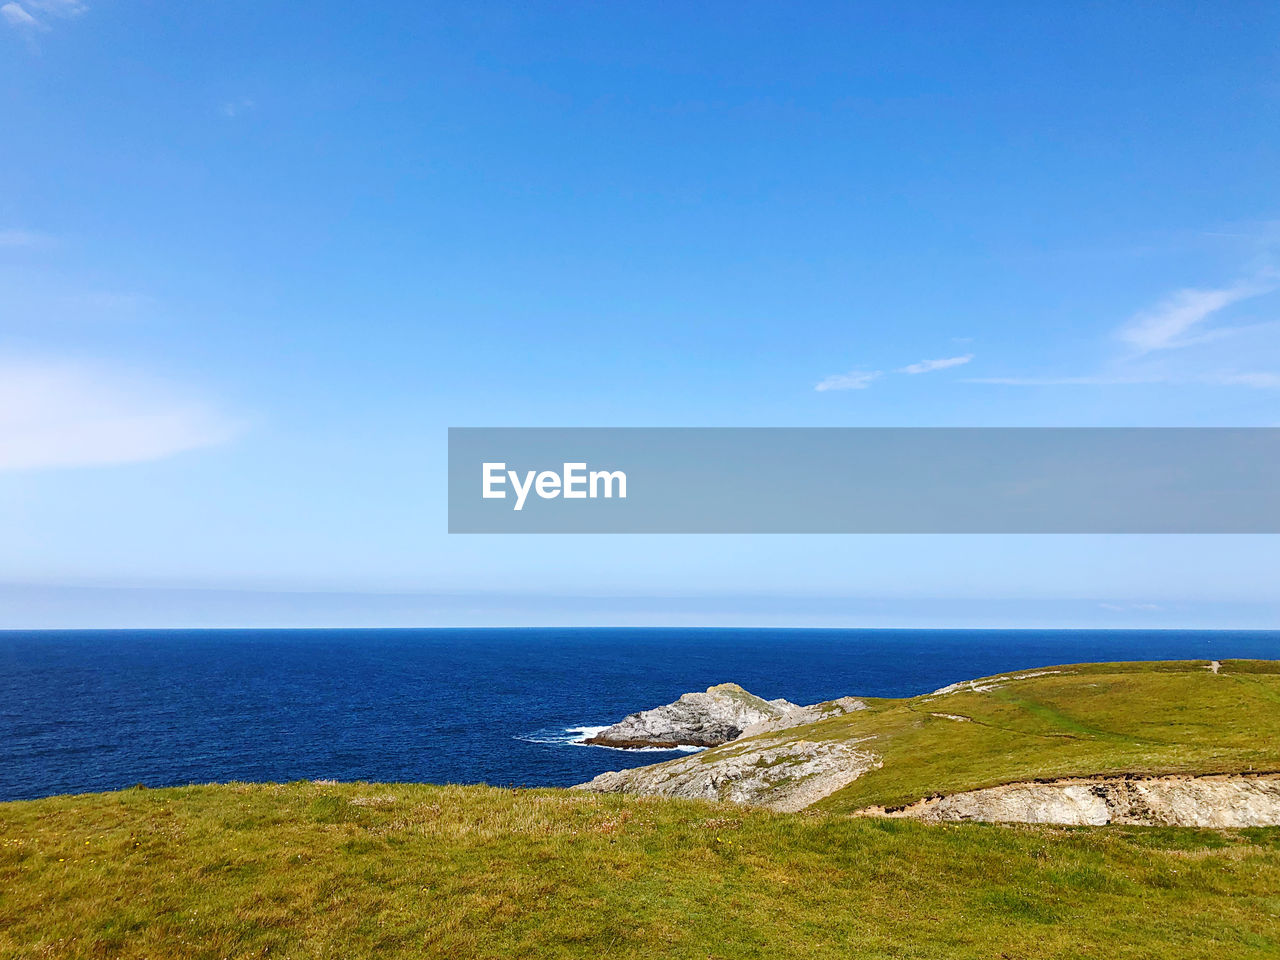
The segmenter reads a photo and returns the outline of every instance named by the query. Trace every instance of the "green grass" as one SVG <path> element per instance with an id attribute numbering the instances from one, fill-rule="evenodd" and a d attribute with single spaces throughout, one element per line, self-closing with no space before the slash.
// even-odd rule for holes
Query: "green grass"
<path id="1" fill-rule="evenodd" d="M 719 756 L 752 748 L 755 739 L 772 741 L 869 738 L 862 746 L 880 756 L 884 764 L 818 804 L 830 812 L 850 812 L 869 806 L 897 806 L 934 794 L 956 792 L 1018 781 L 1114 773 L 1201 773 L 1280 772 L 1280 661 L 1224 661 L 1218 674 L 1207 671 L 1205 661 L 1149 663 L 1084 664 L 1045 668 L 1057 672 L 1009 682 L 986 692 L 963 690 L 936 697 L 867 700 L 867 709 L 751 740 L 737 741 L 699 755 L 707 763 Z M 933 715 L 949 714 L 971 718 L 965 723 Z"/>
<path id="2" fill-rule="evenodd" d="M 783 733 L 781 738 L 866 737 L 885 764 L 802 814 L 779 814 L 727 805 L 551 790 L 517 791 L 481 787 L 351 784 L 226 785 L 128 791 L 0 804 L 0 958 L 415 958 L 419 957 L 800 958 L 1203 958 L 1280 956 L 1280 828 L 1236 831 L 1119 827 L 1073 829 L 914 822 L 846 816 L 862 807 L 1018 780 L 1113 772 L 1222 772 L 1280 769 L 1280 663 L 1227 662 L 1216 676 L 1201 663 L 1084 665 L 983 691 L 870 702 L 870 709 Z M 937 718 L 933 712 L 968 716 L 969 723 Z"/>
<path id="3" fill-rule="evenodd" d="M 8 958 L 335 958 L 484 957 L 893 958 L 1260 957 L 1280 953 L 1280 829 L 1227 832 L 1132 828 L 1074 829 L 923 824 L 811 813 L 788 815 L 695 802 L 479 787 L 299 783 L 284 785 L 222 785 L 65 797 L 0 805 L 0 956 Z"/>

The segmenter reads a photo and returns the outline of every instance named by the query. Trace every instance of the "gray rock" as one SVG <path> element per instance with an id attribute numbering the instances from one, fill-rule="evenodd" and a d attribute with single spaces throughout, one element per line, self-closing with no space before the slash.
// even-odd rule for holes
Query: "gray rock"
<path id="1" fill-rule="evenodd" d="M 777 721 L 802 708 L 783 699 L 767 701 L 749 693 L 737 684 L 726 683 L 710 687 L 703 693 L 687 693 L 673 703 L 632 714 L 584 742 L 596 745 L 629 748 L 673 747 L 680 746 L 711 747 L 737 739 L 748 727 L 768 721 Z"/>
<path id="2" fill-rule="evenodd" d="M 838 790 L 881 763 L 875 754 L 859 745 L 863 741 L 772 741 L 765 738 L 699 755 L 651 766 L 606 773 L 574 788 L 601 793 L 621 792 L 685 798 L 719 800 L 766 806 L 779 811 L 795 812 Z"/>
<path id="3" fill-rule="evenodd" d="M 606 746 L 643 747 L 688 745 L 718 748 L 707 753 L 655 765 L 607 773 L 575 788 L 597 792 L 620 792 L 703 799 L 719 799 L 789 811 L 799 810 L 844 786 L 881 763 L 877 756 L 860 745 L 862 740 L 828 740 L 782 739 L 776 735 L 781 731 L 867 708 L 864 702 L 849 697 L 804 707 L 781 699 L 765 701 L 733 683 L 712 686 L 704 693 L 688 693 L 672 704 L 636 713 L 585 742 Z"/>

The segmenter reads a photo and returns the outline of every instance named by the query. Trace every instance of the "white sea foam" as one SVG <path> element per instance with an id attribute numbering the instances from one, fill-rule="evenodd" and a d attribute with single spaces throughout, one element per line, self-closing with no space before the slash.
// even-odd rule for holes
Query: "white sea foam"
<path id="1" fill-rule="evenodd" d="M 582 741 L 591 738 L 608 729 L 608 725 L 600 726 L 583 726 L 566 728 L 564 732 L 578 735 L 575 740 Z"/>
<path id="2" fill-rule="evenodd" d="M 607 724 L 597 726 L 578 726 L 560 729 L 546 728 L 527 735 L 517 735 L 514 739 L 537 744 L 583 746 L 600 749 L 617 750 L 628 753 L 659 752 L 665 753 L 676 752 L 688 753 L 697 752 L 705 748 L 693 746 L 680 746 L 672 748 L 658 747 L 629 748 L 615 747 L 586 743 L 587 740 L 609 728 Z"/>

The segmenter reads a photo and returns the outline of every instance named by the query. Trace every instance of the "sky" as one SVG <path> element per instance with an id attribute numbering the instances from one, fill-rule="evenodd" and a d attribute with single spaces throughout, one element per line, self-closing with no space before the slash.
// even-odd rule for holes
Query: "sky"
<path id="1" fill-rule="evenodd" d="M 1280 626 L 1280 544 L 1274 536 L 451 536 L 446 533 L 446 429 L 451 426 L 1280 426 L 1280 9 L 1273 4 L 385 3 L 381 5 L 14 0 L 0 4 L 0 627 L 699 623 L 879 626 Z"/>

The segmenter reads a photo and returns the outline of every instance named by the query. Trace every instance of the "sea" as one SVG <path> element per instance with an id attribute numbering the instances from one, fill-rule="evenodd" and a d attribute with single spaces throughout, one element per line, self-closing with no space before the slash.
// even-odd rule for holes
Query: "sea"
<path id="1" fill-rule="evenodd" d="M 953 682 L 1006 671 L 1077 662 L 1164 659 L 1280 658 L 1280 631 L 716 629 L 618 629 L 435 629 L 0 631 L 0 801 L 116 789 L 142 784 L 152 787 L 208 782 L 331 779 L 342 781 L 481 783 L 503 786 L 567 786 L 608 771 L 680 756 L 676 751 L 625 751 L 582 744 L 584 737 L 626 715 L 729 680 L 761 696 L 808 704 L 845 695 L 899 697 L 925 693 Z"/>

